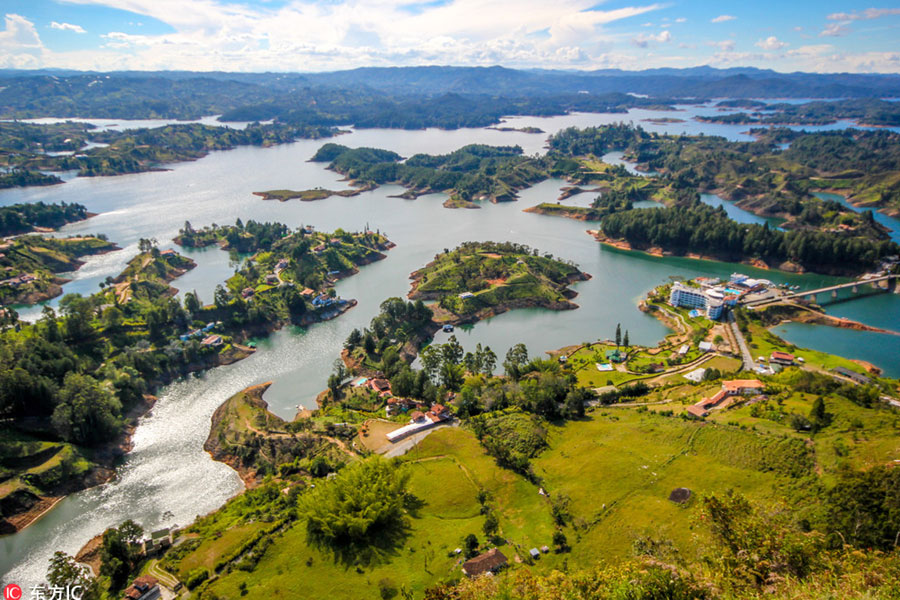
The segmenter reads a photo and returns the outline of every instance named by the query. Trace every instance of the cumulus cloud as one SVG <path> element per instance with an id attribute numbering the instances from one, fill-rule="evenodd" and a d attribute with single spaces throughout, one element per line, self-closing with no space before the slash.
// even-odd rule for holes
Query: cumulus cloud
<path id="1" fill-rule="evenodd" d="M 832 37 L 837 37 L 844 36 L 852 30 L 845 21 L 839 23 L 833 23 L 828 25 L 820 32 L 819 36 Z"/>
<path id="2" fill-rule="evenodd" d="M 900 8 L 882 9 L 870 8 L 859 12 L 854 11 L 850 13 L 842 12 L 829 14 L 827 17 L 828 20 L 839 21 L 869 20 L 889 16 L 900 15 Z"/>
<path id="3" fill-rule="evenodd" d="M 650 42 L 665 43 L 671 41 L 672 37 L 668 30 L 664 30 L 657 34 L 640 34 L 634 37 L 631 41 L 635 46 L 643 48 L 647 47 Z"/>
<path id="4" fill-rule="evenodd" d="M 650 3 L 607 9 L 593 0 L 559 0 L 551 4 L 540 0 L 452 0 L 438 4 L 423 4 L 409 0 L 335 0 L 327 3 L 289 2 L 282 5 L 245 6 L 220 0 L 65 0 L 77 4 L 102 4 L 160 20 L 175 29 L 173 33 L 142 37 L 129 37 L 119 32 L 106 33 L 105 50 L 122 52 L 127 49 L 132 68 L 143 69 L 187 68 L 194 69 L 315 71 L 357 67 L 361 65 L 428 64 L 503 64 L 511 66 L 565 66 L 580 62 L 602 60 L 618 37 L 607 30 L 609 24 L 656 11 L 664 5 Z"/>
<path id="5" fill-rule="evenodd" d="M 731 15 L 727 15 L 723 14 L 716 17 L 712 19 L 711 20 L 712 23 L 717 23 L 730 21 L 736 19 L 736 17 Z"/>
<path id="6" fill-rule="evenodd" d="M 788 43 L 778 40 L 776 36 L 771 36 L 765 39 L 760 39 L 755 45 L 760 48 L 764 50 L 771 51 L 779 50 L 789 45 Z"/>
<path id="7" fill-rule="evenodd" d="M 50 25 L 51 28 L 61 30 L 67 30 L 72 31 L 79 34 L 85 34 L 86 30 L 82 27 L 76 24 L 64 23 L 66 22 L 60 23 L 53 20 Z"/>
<path id="8" fill-rule="evenodd" d="M 13 14 L 5 14 L 5 29 L 0 32 L 0 68 L 32 68 L 41 66 L 44 49 L 43 45 L 33 23 L 21 15 Z"/>
<path id="9" fill-rule="evenodd" d="M 734 50 L 735 46 L 735 42 L 732 40 L 723 40 L 721 41 L 713 41 L 707 42 L 707 45 L 718 48 L 722 52 L 730 52 Z"/>

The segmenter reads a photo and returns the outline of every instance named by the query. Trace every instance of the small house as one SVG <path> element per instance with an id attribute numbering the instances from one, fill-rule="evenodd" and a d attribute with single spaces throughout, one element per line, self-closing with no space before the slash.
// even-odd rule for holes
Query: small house
<path id="1" fill-rule="evenodd" d="M 868 377 L 846 368 L 838 366 L 832 369 L 833 372 L 837 374 L 850 379 L 856 383 L 862 385 L 868 385 L 873 381 Z"/>
<path id="2" fill-rule="evenodd" d="M 160 256 L 164 258 L 174 257 L 177 253 L 172 249 L 166 249 L 159 252 Z"/>
<path id="3" fill-rule="evenodd" d="M 143 575 L 135 579 L 132 584 L 125 590 L 124 597 L 125 600 L 152 600 L 160 596 L 160 591 L 157 579 L 148 575 Z"/>
<path id="4" fill-rule="evenodd" d="M 689 344 L 685 344 L 681 346 L 677 352 L 678 356 L 684 356 L 688 353 L 689 349 Z"/>
<path id="5" fill-rule="evenodd" d="M 242 297 L 246 299 L 252 297 L 255 293 L 254 289 L 249 287 L 243 289 L 241 293 Z"/>
<path id="6" fill-rule="evenodd" d="M 529 550 L 529 554 L 532 559 L 536 559 L 540 558 L 540 552 L 537 548 L 533 548 Z"/>
<path id="7" fill-rule="evenodd" d="M 265 279 L 266 283 L 269 285 L 276 285 L 281 282 L 280 281 L 277 275 L 273 274 L 268 274 Z"/>
<path id="8" fill-rule="evenodd" d="M 494 548 L 489 551 L 479 555 L 463 563 L 462 572 L 468 577 L 473 578 L 487 574 L 492 574 L 497 572 L 507 565 L 508 561 L 505 555 L 498 548 Z"/>
<path id="9" fill-rule="evenodd" d="M 698 344 L 698 348 L 703 352 L 711 352 L 714 350 L 714 346 L 712 342 L 704 341 L 703 341 Z"/>
<path id="10" fill-rule="evenodd" d="M 473 298 L 476 296 L 473 293 L 469 292 L 463 292 L 458 295 L 459 299 L 464 299 L 462 300 Z"/>
<path id="11" fill-rule="evenodd" d="M 222 336 L 215 334 L 217 335 L 211 335 L 206 337 L 201 341 L 201 345 L 209 347 L 216 347 L 220 346 L 224 343 Z"/>
<path id="12" fill-rule="evenodd" d="M 773 351 L 770 356 L 769 360 L 773 363 L 789 366 L 793 365 L 795 360 L 795 355 L 784 352 L 778 351 Z"/>

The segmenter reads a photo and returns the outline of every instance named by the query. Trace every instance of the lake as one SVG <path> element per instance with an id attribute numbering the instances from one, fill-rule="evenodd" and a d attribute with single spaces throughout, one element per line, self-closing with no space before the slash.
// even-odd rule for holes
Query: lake
<path id="1" fill-rule="evenodd" d="M 726 277 L 735 270 L 810 289 L 839 280 L 824 276 L 775 273 L 732 264 L 676 258 L 661 258 L 603 247 L 585 233 L 597 224 L 525 213 L 522 209 L 558 198 L 563 180 L 548 180 L 522 192 L 517 202 L 484 205 L 479 210 L 443 209 L 444 195 L 434 194 L 411 200 L 388 197 L 403 190 L 391 185 L 350 198 L 334 197 L 318 202 L 262 201 L 251 192 L 269 189 L 346 188 L 340 176 L 308 160 L 325 141 L 304 140 L 268 148 L 244 147 L 212 154 L 200 160 L 172 165 L 168 171 L 111 177 L 75 178 L 60 186 L 0 191 L 0 205 L 34 201 L 80 203 L 99 216 L 65 227 L 61 234 L 104 233 L 124 250 L 90 258 L 65 287 L 66 292 L 92 293 L 107 276 L 117 275 L 136 252 L 139 238 L 156 238 L 165 249 L 187 220 L 195 227 L 236 220 L 279 221 L 291 226 L 313 225 L 320 230 L 373 228 L 386 233 L 397 245 L 384 260 L 362 268 L 359 274 L 337 283 L 338 294 L 360 302 L 341 318 L 304 329 L 289 327 L 262 340 L 255 356 L 160 389 L 157 407 L 142 419 L 134 437 L 134 449 L 125 458 L 114 482 L 71 495 L 24 532 L 0 538 L 0 574 L 26 588 L 43 581 L 49 557 L 58 549 L 72 554 L 94 535 L 131 517 L 147 529 L 190 522 L 196 515 L 208 513 L 244 488 L 231 468 L 211 460 L 202 448 L 213 411 L 231 395 L 250 385 L 273 380 L 265 397 L 274 413 L 291 419 L 299 406 L 312 407 L 350 330 L 366 326 L 384 299 L 409 292 L 409 273 L 430 261 L 435 254 L 469 240 L 516 241 L 576 262 L 593 279 L 575 284 L 577 310 L 554 312 L 537 309 L 512 311 L 469 327 L 459 327 L 454 334 L 468 350 L 478 343 L 491 347 L 501 359 L 512 344 L 525 343 L 533 356 L 569 344 L 612 337 L 619 322 L 635 343 L 653 345 L 668 332 L 659 322 L 635 309 L 642 295 L 672 276 L 691 277 L 699 275 Z M 333 140 L 344 145 L 388 148 L 408 157 L 416 152 L 445 153 L 470 143 L 521 145 L 527 154 L 543 152 L 546 135 L 478 129 L 430 130 L 356 130 Z M 719 113 L 708 107 L 682 107 L 679 113 L 637 110 L 624 114 L 578 114 L 548 118 L 514 117 L 504 124 L 511 127 L 535 126 L 550 134 L 562 128 L 625 121 L 639 122 L 650 131 L 704 133 L 745 140 L 745 126 L 711 125 L 690 120 L 694 115 Z M 818 348 L 839 347 L 844 354 L 896 369 L 898 351 L 870 352 L 882 342 L 867 337 L 868 350 L 848 331 L 813 327 L 814 334 L 788 326 L 786 338 Z M 235 270 L 226 252 L 213 248 L 186 252 L 199 266 L 172 283 L 183 292 L 196 290 L 203 301 L 211 302 L 214 288 Z M 834 312 L 887 328 L 900 321 L 900 296 L 880 296 L 836 305 Z M 674 115 L 688 120 L 684 123 L 657 125 L 642 120 Z M 36 318 L 41 306 L 20 310 L 25 318 Z M 439 333 L 435 341 L 444 342 L 448 334 Z"/>

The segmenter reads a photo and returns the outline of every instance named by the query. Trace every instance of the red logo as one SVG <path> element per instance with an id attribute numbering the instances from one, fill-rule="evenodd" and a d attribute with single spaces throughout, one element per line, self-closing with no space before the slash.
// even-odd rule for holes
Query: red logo
<path id="1" fill-rule="evenodd" d="M 9 584 L 4 587 L 3 593 L 3 600 L 21 600 L 22 596 L 22 591 L 19 585 L 13 584 Z"/>

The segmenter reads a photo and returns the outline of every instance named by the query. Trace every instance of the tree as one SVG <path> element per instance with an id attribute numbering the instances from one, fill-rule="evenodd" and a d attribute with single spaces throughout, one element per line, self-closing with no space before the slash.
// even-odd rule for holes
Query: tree
<path id="1" fill-rule="evenodd" d="M 187 312 L 192 316 L 199 312 L 201 305 L 199 298 L 196 292 L 189 292 L 185 294 L 184 303 L 184 307 Z"/>
<path id="2" fill-rule="evenodd" d="M 118 421 L 121 405 L 108 389 L 92 377 L 74 372 L 69 372 L 65 377 L 63 385 L 59 393 L 59 403 L 53 412 L 51 420 L 54 427 L 63 439 L 79 444 L 92 445 L 111 439 L 118 432 Z"/>
<path id="3" fill-rule="evenodd" d="M 463 366 L 446 360 L 442 362 L 439 373 L 441 384 L 450 391 L 458 391 L 464 380 Z"/>
<path id="4" fill-rule="evenodd" d="M 461 364 L 464 352 L 455 335 L 451 335 L 447 342 L 441 345 L 441 354 L 444 363 L 450 363 L 454 365 L 458 365 Z"/>
<path id="5" fill-rule="evenodd" d="M 814 432 L 818 431 L 826 427 L 831 423 L 832 415 L 826 411 L 825 401 L 820 395 L 814 402 L 809 415 L 809 420 L 812 426 Z"/>
<path id="6" fill-rule="evenodd" d="M 93 600 L 99 596 L 99 590 L 95 580 L 90 574 L 89 569 L 77 563 L 73 557 L 61 551 L 57 551 L 50 560 L 50 564 L 47 574 L 47 581 L 51 586 L 68 589 L 73 593 L 73 597 L 78 597 L 78 592 L 83 600 Z M 47 594 L 48 599 L 51 594 Z"/>
<path id="7" fill-rule="evenodd" d="M 110 587 L 114 590 L 120 589 L 126 582 L 140 555 L 140 548 L 138 544 L 144 530 L 133 521 L 127 520 L 120 527 L 107 529 L 103 534 L 101 552 L 101 563 L 100 574 L 110 578 Z"/>
<path id="8" fill-rule="evenodd" d="M 156 247 L 158 243 L 155 238 L 145 239 L 147 238 L 140 238 L 138 245 L 140 253 L 145 253 L 149 252 Z"/>
<path id="9" fill-rule="evenodd" d="M 229 299 L 228 292 L 225 287 L 220 284 L 218 284 L 215 289 L 214 294 L 214 302 L 215 306 L 219 309 L 225 308 L 228 304 Z"/>
<path id="10" fill-rule="evenodd" d="M 627 329 L 624 334 L 623 343 L 623 344 L 626 348 L 630 347 L 629 333 Z"/>
<path id="11" fill-rule="evenodd" d="M 353 464 L 341 470 L 338 476 L 301 496 L 299 508 L 306 521 L 308 536 L 313 543 L 326 545 L 335 551 L 358 555 L 375 546 L 379 547 L 400 535 L 404 535 L 408 522 L 406 511 L 408 473 L 395 464 L 380 458 L 374 458 Z"/>
<path id="12" fill-rule="evenodd" d="M 503 365 L 506 374 L 513 379 L 518 379 L 521 367 L 528 363 L 528 352 L 525 344 L 519 343 L 509 349 L 506 355 Z"/>
<path id="13" fill-rule="evenodd" d="M 483 531 L 489 539 L 494 537 L 497 533 L 499 526 L 499 522 L 494 512 L 492 510 L 486 514 L 485 521 L 483 525 Z"/>
<path id="14" fill-rule="evenodd" d="M 615 341 L 617 348 L 620 347 L 622 339 L 621 331 L 621 327 L 620 324 L 617 324 L 615 334 Z"/>
<path id="15" fill-rule="evenodd" d="M 493 375 L 495 369 L 497 364 L 497 357 L 490 347 L 486 346 L 483 351 L 481 357 L 481 371 L 484 375 L 489 376 Z"/>
<path id="16" fill-rule="evenodd" d="M 566 552 L 569 548 L 567 538 L 562 530 L 557 529 L 554 533 L 552 540 L 555 547 L 555 552 L 560 553 Z"/>
<path id="17" fill-rule="evenodd" d="M 464 546 L 465 556 L 467 559 L 476 556 L 479 545 L 479 542 L 477 536 L 471 533 L 466 536 L 464 542 Z"/>

